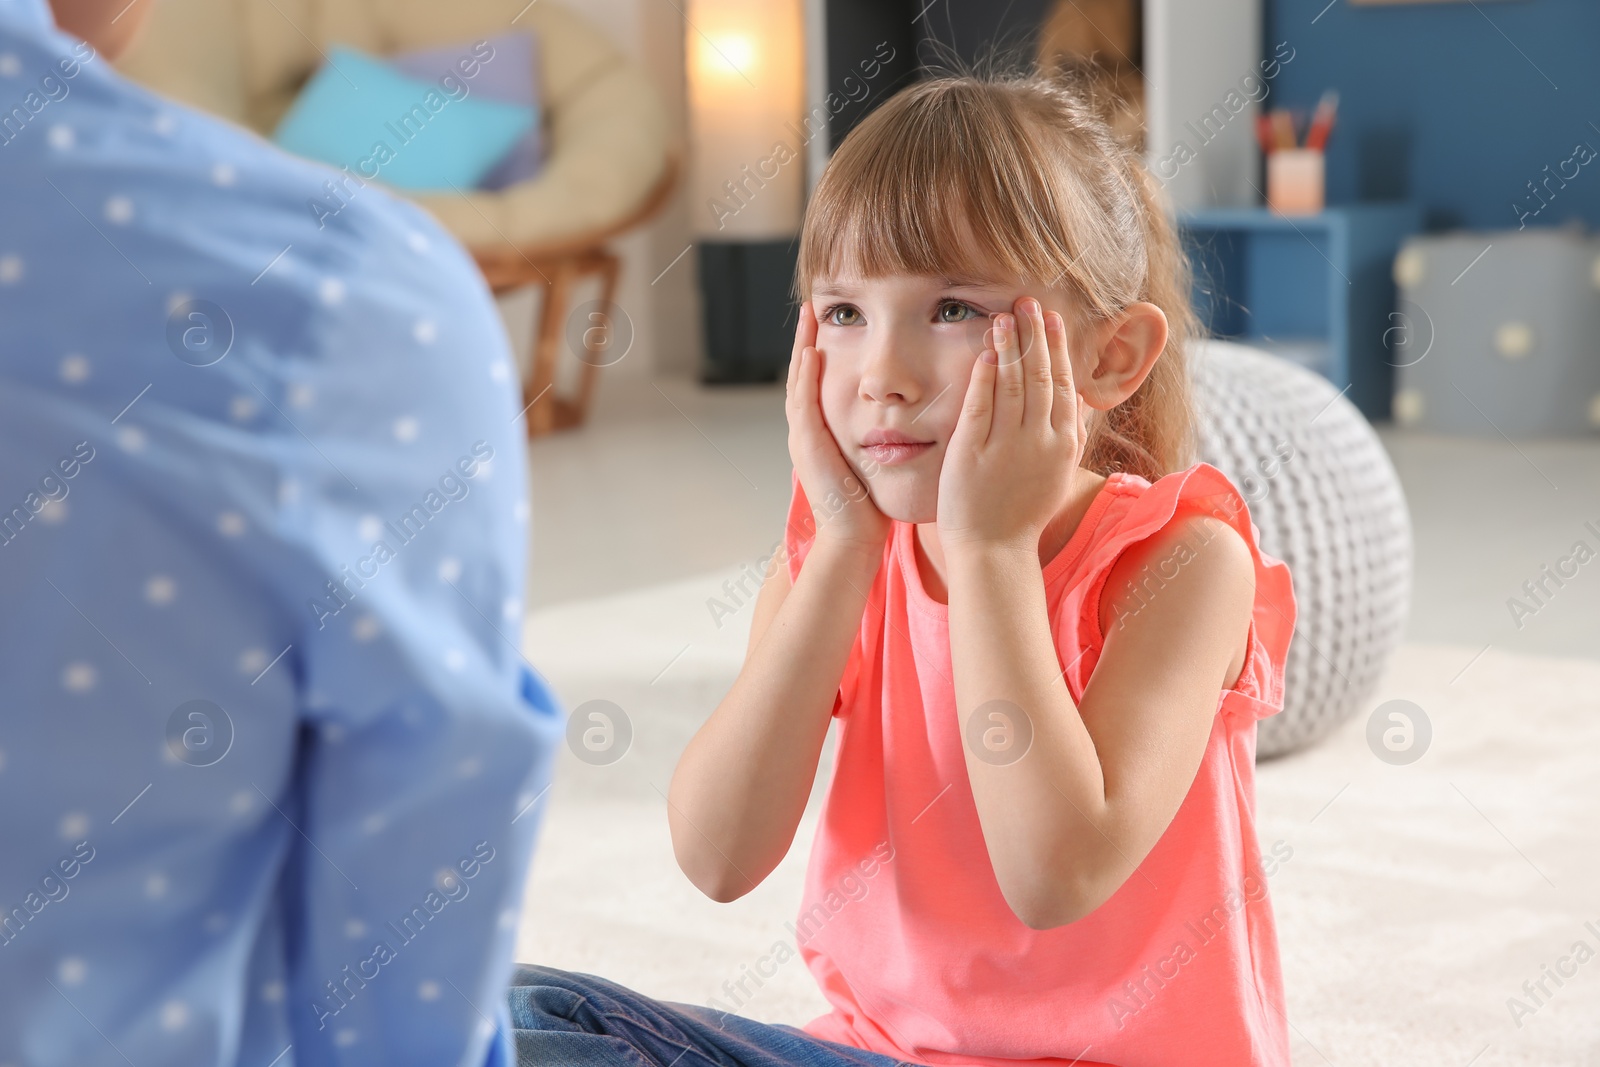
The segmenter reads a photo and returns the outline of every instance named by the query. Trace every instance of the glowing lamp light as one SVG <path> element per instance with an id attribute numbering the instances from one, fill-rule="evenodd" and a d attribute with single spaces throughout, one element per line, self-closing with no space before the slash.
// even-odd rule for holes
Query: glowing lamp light
<path id="1" fill-rule="evenodd" d="M 688 185 L 694 234 L 712 240 L 760 240 L 791 236 L 798 231 L 804 196 L 805 148 L 800 122 L 804 96 L 803 20 L 800 0 L 693 0 L 688 4 L 687 59 L 690 147 Z"/>
<path id="2" fill-rule="evenodd" d="M 696 65 L 700 72 L 700 76 L 707 79 L 724 78 L 736 81 L 743 77 L 752 77 L 756 56 L 756 43 L 746 34 L 724 34 L 714 38 L 696 38 Z"/>

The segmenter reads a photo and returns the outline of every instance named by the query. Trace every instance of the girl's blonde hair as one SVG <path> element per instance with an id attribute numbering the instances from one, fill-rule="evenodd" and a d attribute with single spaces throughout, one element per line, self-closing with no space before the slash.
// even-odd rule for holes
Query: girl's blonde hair
<path id="1" fill-rule="evenodd" d="M 869 114 L 839 145 L 810 199 L 800 239 L 795 285 L 797 300 L 808 300 L 815 279 L 847 273 L 873 278 L 893 274 L 1021 278 L 1050 290 L 1064 285 L 1093 319 L 1105 321 L 1133 302 L 1148 301 L 1164 311 L 1170 331 L 1162 355 L 1135 393 L 1115 408 L 1092 416 L 1084 466 L 1102 474 L 1123 470 L 1152 480 L 1190 465 L 1193 429 L 1186 347 L 1195 332 L 1190 270 L 1157 187 L 1134 148 L 1117 139 L 1103 118 L 1102 103 L 1082 79 L 1031 72 L 995 76 L 941 75 L 909 85 Z M 963 220 L 976 241 L 974 248 L 963 239 Z"/>

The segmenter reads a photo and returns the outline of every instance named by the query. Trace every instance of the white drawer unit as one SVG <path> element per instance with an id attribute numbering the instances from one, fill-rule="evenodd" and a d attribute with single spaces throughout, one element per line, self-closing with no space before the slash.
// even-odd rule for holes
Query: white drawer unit
<path id="1" fill-rule="evenodd" d="M 1579 436 L 1600 433 L 1600 240 L 1577 226 L 1486 232 L 1466 231 L 1413 237 L 1403 244 L 1393 263 L 1399 298 L 1385 342 L 1397 371 L 1393 415 L 1401 426 L 1438 432 L 1507 437 Z"/>

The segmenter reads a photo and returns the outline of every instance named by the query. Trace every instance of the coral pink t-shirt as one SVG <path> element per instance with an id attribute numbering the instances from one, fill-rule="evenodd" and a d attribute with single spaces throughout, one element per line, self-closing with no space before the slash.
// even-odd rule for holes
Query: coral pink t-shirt
<path id="1" fill-rule="evenodd" d="M 1246 661 L 1235 686 L 1221 692 L 1203 761 L 1175 818 L 1137 869 L 1094 913 L 1064 927 L 1035 932 L 1015 917 L 1002 896 L 990 863 L 970 787 L 953 696 L 947 610 L 924 591 L 913 552 L 914 525 L 895 521 L 834 706 L 839 725 L 832 783 L 810 859 L 797 929 L 800 952 L 834 1010 L 804 1027 L 815 1036 L 923 1064 L 998 1067 L 1288 1067 L 1290 1061 L 1277 936 L 1255 828 L 1254 765 L 1257 720 L 1282 710 L 1282 672 L 1296 611 L 1287 567 L 1259 551 L 1245 502 L 1221 471 L 1201 463 L 1152 482 L 1131 474 L 1110 475 L 1065 547 L 1043 569 L 1052 632 L 1071 695 L 1079 702 L 1103 647 L 1098 611 L 1108 574 L 1123 551 L 1190 515 L 1216 515 L 1242 533 L 1254 556 L 1257 588 Z M 785 543 L 791 580 L 795 580 L 814 536 L 815 520 L 795 477 Z M 1140 574 L 1146 589 L 1155 590 L 1167 557 Z"/>

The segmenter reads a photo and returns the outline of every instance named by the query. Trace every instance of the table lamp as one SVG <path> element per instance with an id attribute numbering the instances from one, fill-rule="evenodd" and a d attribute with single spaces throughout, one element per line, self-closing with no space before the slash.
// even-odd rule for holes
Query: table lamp
<path id="1" fill-rule="evenodd" d="M 691 229 L 697 246 L 706 343 L 700 380 L 710 383 L 780 381 L 790 352 L 797 311 L 791 293 L 798 233 L 804 205 L 806 143 L 824 132 L 800 121 L 804 107 L 804 39 L 801 0 L 689 0 L 686 37 L 690 140 L 689 186 Z"/>

